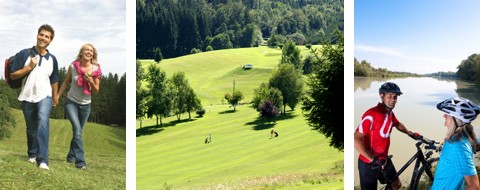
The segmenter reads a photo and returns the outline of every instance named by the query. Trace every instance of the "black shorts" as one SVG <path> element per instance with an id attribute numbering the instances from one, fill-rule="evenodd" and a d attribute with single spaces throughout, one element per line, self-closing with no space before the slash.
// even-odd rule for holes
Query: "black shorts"
<path id="1" fill-rule="evenodd" d="M 372 170 L 371 168 L 371 164 L 368 164 L 359 159 L 358 160 L 358 167 L 360 179 L 361 189 L 365 190 L 376 189 L 377 189 L 377 180 L 381 182 L 379 183 L 385 184 L 386 182 L 382 174 L 377 170 Z M 387 159 L 387 163 L 384 169 L 384 171 L 391 182 L 398 180 L 398 177 L 394 178 L 395 177 L 397 172 L 391 160 L 392 159 Z"/>

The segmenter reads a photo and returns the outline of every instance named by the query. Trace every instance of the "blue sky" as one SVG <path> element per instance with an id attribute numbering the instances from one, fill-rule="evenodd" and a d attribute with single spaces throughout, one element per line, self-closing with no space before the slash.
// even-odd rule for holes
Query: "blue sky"
<path id="1" fill-rule="evenodd" d="M 36 42 L 36 37 L 39 26 L 46 23 L 50 24 L 55 29 L 55 36 L 49 47 L 49 51 L 56 56 L 59 62 L 59 67 L 67 67 L 75 58 L 82 45 L 86 43 L 91 43 L 97 48 L 98 54 L 98 60 L 101 66 L 104 74 L 115 73 L 122 75 L 126 72 L 126 11 L 125 0 L 110 0 L 106 1 L 90 0 L 52 0 L 38 1 L 34 0 L 14 1 L 1 0 L 0 7 L 0 57 L 2 61 L 24 48 L 32 47 Z M 4 67 L 0 66 L 0 78 L 4 78 Z"/>
<path id="2" fill-rule="evenodd" d="M 475 53 L 480 53 L 480 10 L 480 1 L 472 0 L 458 1 L 436 0 L 414 0 L 392 1 L 368 0 L 356 0 L 354 6 L 354 55 L 359 61 L 366 60 L 374 67 L 387 68 L 388 70 L 412 72 L 422 74 L 443 71 L 457 71 L 456 67 L 469 56 Z"/>

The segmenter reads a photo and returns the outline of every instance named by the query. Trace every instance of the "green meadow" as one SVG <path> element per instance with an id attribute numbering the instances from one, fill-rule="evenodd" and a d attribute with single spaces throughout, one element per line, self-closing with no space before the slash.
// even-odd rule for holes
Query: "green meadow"
<path id="1" fill-rule="evenodd" d="M 87 163 L 87 170 L 80 170 L 75 168 L 74 164 L 66 162 L 66 155 L 67 155 L 72 135 L 72 129 L 69 120 L 64 120 L 50 119 L 49 162 L 49 166 L 50 170 L 46 171 L 38 168 L 35 164 L 27 162 L 26 128 L 22 111 L 20 110 L 12 109 L 12 114 L 15 118 L 17 126 L 13 128 L 9 128 L 12 132 L 11 138 L 0 141 L 0 189 L 126 189 L 126 148 L 125 144 L 126 134 L 124 128 L 113 127 L 92 123 L 87 123 L 84 128 L 83 133 L 84 150 Z"/>
<path id="2" fill-rule="evenodd" d="M 271 71 L 277 66 L 281 59 L 282 50 L 263 46 L 262 47 L 221 50 L 189 55 L 171 59 L 164 59 L 158 64 L 151 60 L 141 60 L 145 72 L 148 72 L 148 66 L 152 64 L 158 65 L 161 69 L 165 71 L 169 77 L 175 72 L 185 72 L 185 75 L 188 80 L 190 85 L 201 100 L 203 105 L 216 105 L 225 102 L 224 97 L 225 93 L 233 91 L 233 82 L 235 79 L 235 90 L 242 91 L 245 98 L 242 102 L 249 102 L 253 96 L 253 89 L 258 88 L 262 82 L 268 82 L 271 75 Z M 311 51 L 303 46 L 298 46 L 304 59 Z M 253 64 L 253 69 L 249 70 L 243 70 L 242 66 L 248 63 Z M 313 46 L 312 48 L 320 49 L 322 46 Z"/>
<path id="3" fill-rule="evenodd" d="M 287 108 L 287 113 L 279 117 L 276 123 L 267 123 L 260 119 L 258 113 L 248 104 L 253 96 L 253 89 L 258 88 L 262 82 L 268 82 L 271 72 L 278 64 L 281 58 L 281 50 L 265 47 L 251 48 L 235 49 L 207 52 L 170 59 L 164 59 L 158 65 L 151 60 L 141 60 L 143 68 L 147 71 L 149 64 L 156 64 L 170 76 L 175 72 L 181 71 L 185 73 L 190 85 L 201 100 L 207 114 L 199 118 L 192 112 L 192 119 L 188 120 L 188 114 L 183 114 L 179 122 L 175 116 L 162 119 L 164 125 L 156 127 L 156 119 L 144 119 L 142 128 L 137 120 L 136 157 L 136 189 L 343 189 L 343 153 L 328 146 L 328 139 L 316 131 L 312 131 L 306 123 L 299 104 L 293 112 Z M 232 92 L 235 79 L 235 90 L 242 91 L 245 97 L 235 112 L 223 99 L 224 93 Z M 280 136 L 271 139 L 270 131 L 273 126 Z M 242 70 L 241 66 L 248 63 L 253 64 L 253 70 Z M 301 53 L 305 56 L 311 51 L 300 45 Z M 205 145 L 205 139 L 211 134 L 212 142 Z"/>

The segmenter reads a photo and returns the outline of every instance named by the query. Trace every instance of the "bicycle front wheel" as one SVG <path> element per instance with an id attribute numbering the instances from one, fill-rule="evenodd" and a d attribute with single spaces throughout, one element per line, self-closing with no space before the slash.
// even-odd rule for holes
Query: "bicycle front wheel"
<path id="1" fill-rule="evenodd" d="M 427 160 L 428 167 L 424 165 L 421 166 L 415 180 L 414 189 L 418 190 L 429 189 L 433 184 L 434 177 L 436 169 L 438 164 L 439 158 L 437 157 L 435 158 L 431 158 Z"/>

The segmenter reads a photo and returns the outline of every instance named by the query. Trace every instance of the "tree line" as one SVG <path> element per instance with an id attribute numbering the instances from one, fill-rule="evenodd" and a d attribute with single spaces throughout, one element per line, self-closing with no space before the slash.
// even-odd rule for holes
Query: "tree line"
<path id="1" fill-rule="evenodd" d="M 428 74 L 424 75 L 427 76 L 432 77 L 445 78 L 457 78 L 457 73 L 452 71 L 444 72 L 441 71 L 439 72 Z"/>
<path id="2" fill-rule="evenodd" d="M 126 72 L 120 77 L 116 74 L 109 73 L 101 76 L 100 83 L 100 90 L 98 94 L 92 94 L 92 111 L 88 121 L 107 125 L 113 125 L 126 126 L 126 120 Z M 9 102 L 8 107 L 9 107 L 21 110 L 21 102 L 17 99 L 21 89 L 12 89 L 6 85 L 3 79 L 0 82 L 0 99 L 4 99 Z M 64 110 L 66 99 L 66 92 L 60 99 L 56 108 L 52 110 L 50 118 L 59 119 L 68 119 Z M 67 71 L 65 67 L 59 68 L 59 89 L 66 76 Z"/>
<path id="3" fill-rule="evenodd" d="M 385 68 L 374 68 L 368 61 L 364 60 L 363 59 L 360 63 L 355 57 L 354 60 L 354 76 L 369 77 L 406 77 L 413 76 L 418 77 L 422 75 L 406 72 L 402 72 L 390 71 Z"/>
<path id="4" fill-rule="evenodd" d="M 176 57 L 196 52 L 232 48 L 257 46 L 263 44 L 265 39 L 272 39 L 267 43 L 273 47 L 292 39 L 297 45 L 312 44 L 318 44 L 323 41 L 335 42 L 334 31 L 338 30 L 343 31 L 343 1 L 325 0 L 192 0 L 164 0 L 160 1 L 150 0 L 137 0 L 136 12 L 137 34 L 136 39 L 137 59 L 151 59 L 158 55 L 167 58 Z"/>
<path id="5" fill-rule="evenodd" d="M 141 122 L 146 115 L 149 118 L 156 117 L 156 126 L 162 125 L 162 118 L 168 117 L 174 115 L 176 116 L 179 122 L 181 118 L 181 114 L 188 112 L 190 120 L 192 111 L 202 110 L 202 105 L 200 100 L 196 95 L 194 91 L 190 86 L 184 72 L 175 72 L 171 78 L 167 78 L 165 71 L 153 64 L 148 67 L 148 73 L 145 72 L 141 65 L 140 61 L 137 60 L 136 65 L 136 84 L 137 88 L 136 93 L 136 118 Z M 147 82 L 146 88 L 143 87 L 142 83 L 143 81 Z M 142 127 L 142 123 L 140 123 L 140 127 Z"/>
<path id="6" fill-rule="evenodd" d="M 466 59 L 461 61 L 457 68 L 458 69 L 456 73 L 458 77 L 465 80 L 477 82 L 475 83 L 480 84 L 480 54 L 472 54 Z"/>

